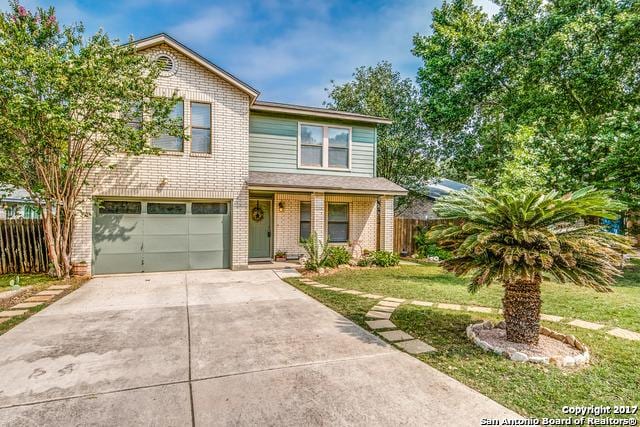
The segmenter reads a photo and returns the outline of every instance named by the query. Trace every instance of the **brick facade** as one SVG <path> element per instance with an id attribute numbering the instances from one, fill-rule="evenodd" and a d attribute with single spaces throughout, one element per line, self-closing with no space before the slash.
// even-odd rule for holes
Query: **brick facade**
<path id="1" fill-rule="evenodd" d="M 275 193 L 274 198 L 274 251 L 286 251 L 289 257 L 294 257 L 306 253 L 300 243 L 300 202 L 312 202 L 311 216 L 312 230 L 316 232 L 320 239 L 325 240 L 328 219 L 326 214 L 328 203 L 338 202 L 349 204 L 349 243 L 344 244 L 355 258 L 359 258 L 364 250 L 376 251 L 377 239 L 377 200 L 376 196 L 343 195 L 316 193 L 299 194 L 295 193 Z"/>
<path id="2" fill-rule="evenodd" d="M 245 268 L 248 262 L 248 192 L 246 185 L 248 173 L 249 121 L 249 96 L 175 50 L 164 45 L 143 51 L 149 55 L 168 54 L 176 60 L 177 68 L 174 74 L 159 77 L 157 92 L 158 96 L 170 96 L 175 90 L 184 101 L 184 121 L 187 135 L 190 130 L 190 101 L 211 103 L 212 109 L 212 154 L 191 153 L 189 141 L 184 141 L 184 152 L 132 157 L 115 156 L 103 170 L 95 170 L 84 193 L 86 200 L 82 208 L 84 214 L 78 219 L 73 238 L 73 262 L 85 261 L 90 263 L 92 256 L 92 201 L 101 196 L 164 199 L 209 199 L 228 200 L 232 202 L 232 258 L 231 263 L 234 268 Z"/>

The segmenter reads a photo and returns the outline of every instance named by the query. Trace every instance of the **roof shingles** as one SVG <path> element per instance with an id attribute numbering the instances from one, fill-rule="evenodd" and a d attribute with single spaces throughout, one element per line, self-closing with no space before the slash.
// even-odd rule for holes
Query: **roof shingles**
<path id="1" fill-rule="evenodd" d="M 265 188 L 299 190 L 320 190 L 347 193 L 347 192 L 387 195 L 404 195 L 408 192 L 402 187 L 384 178 L 378 177 L 360 177 L 352 176 L 287 173 L 259 172 L 251 171 L 247 183 L 250 188 Z"/>

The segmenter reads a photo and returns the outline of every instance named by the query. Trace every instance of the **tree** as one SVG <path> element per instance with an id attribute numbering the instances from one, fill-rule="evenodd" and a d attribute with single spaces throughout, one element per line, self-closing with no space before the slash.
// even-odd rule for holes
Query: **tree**
<path id="1" fill-rule="evenodd" d="M 587 188 L 561 197 L 555 191 L 547 194 L 532 190 L 515 196 L 502 193 L 495 195 L 479 189 L 462 191 L 440 198 L 434 208 L 438 215 L 455 223 L 436 226 L 429 233 L 429 238 L 452 250 L 453 256 L 441 264 L 445 269 L 459 276 L 472 275 L 469 291 L 475 292 L 497 280 L 502 282 L 504 287 L 503 308 L 506 326 L 507 339 L 513 342 L 533 344 L 538 343 L 541 300 L 540 289 L 544 276 L 550 276 L 561 283 L 571 282 L 576 285 L 590 287 L 598 291 L 610 291 L 615 277 L 621 274 L 622 254 L 630 250 L 628 239 L 604 231 L 600 226 L 584 224 L 583 218 L 589 216 L 614 219 L 625 206 L 612 200 L 608 192 Z"/>
<path id="2" fill-rule="evenodd" d="M 627 0 L 580 1 L 500 0 L 500 10 L 491 18 L 469 0 L 451 0 L 433 12 L 433 34 L 414 37 L 414 53 L 424 61 L 417 77 L 425 100 L 425 121 L 442 147 L 447 158 L 451 176 L 464 180 L 478 178 L 494 183 L 504 161 L 510 157 L 519 131 L 524 127 L 534 130 L 526 144 L 548 161 L 547 185 L 563 192 L 589 185 L 616 191 L 617 196 L 632 206 L 640 206 L 640 149 L 640 78 L 640 40 L 637 30 L 640 25 L 640 2 Z"/>
<path id="3" fill-rule="evenodd" d="M 154 97 L 155 81 L 160 71 L 160 65 L 143 55 L 137 54 L 131 44 L 121 45 L 101 31 L 84 41 L 82 25 L 59 27 L 53 9 L 29 11 L 14 1 L 9 12 L 0 15 L 0 182 L 26 189 L 34 201 L 42 207 L 45 238 L 53 269 L 58 277 L 68 276 L 70 271 L 70 245 L 74 224 L 91 172 L 104 164 L 105 160 L 116 153 L 135 155 L 155 152 L 148 144 L 149 138 L 164 133 L 178 135 L 183 132 L 177 122 L 170 119 L 169 114 L 177 99 Z"/>
<path id="4" fill-rule="evenodd" d="M 421 118 L 421 106 L 417 89 L 410 79 L 402 79 L 400 73 L 394 71 L 390 62 L 382 62 L 373 67 L 360 67 L 355 70 L 352 81 L 339 85 L 332 82 L 332 87 L 328 91 L 329 101 L 325 104 L 328 108 L 362 114 L 385 117 L 393 121 L 392 125 L 377 125 L 377 152 L 376 167 L 377 175 L 388 179 L 408 189 L 409 197 L 401 198 L 396 205 L 396 213 L 400 212 L 412 199 L 422 193 L 425 185 L 435 172 L 435 150 L 429 138 L 428 131 Z"/>

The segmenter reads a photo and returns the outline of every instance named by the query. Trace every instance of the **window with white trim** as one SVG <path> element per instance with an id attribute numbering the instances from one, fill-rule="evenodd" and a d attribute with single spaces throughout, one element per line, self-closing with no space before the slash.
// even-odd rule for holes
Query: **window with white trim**
<path id="1" fill-rule="evenodd" d="M 343 243 L 348 241 L 349 231 L 349 207 L 348 203 L 328 203 L 328 238 L 329 242 Z"/>
<path id="2" fill-rule="evenodd" d="M 299 226 L 300 241 L 304 241 L 304 240 L 308 239 L 311 233 L 311 202 L 300 202 L 300 228 Z"/>
<path id="3" fill-rule="evenodd" d="M 191 151 L 195 153 L 211 153 L 211 103 L 191 102 Z"/>
<path id="4" fill-rule="evenodd" d="M 346 127 L 306 124 L 301 123 L 299 126 L 299 167 L 304 168 L 319 168 L 349 170 L 350 166 L 351 129 Z"/>
<path id="5" fill-rule="evenodd" d="M 165 151 L 176 151 L 180 152 L 183 151 L 183 138 L 167 135 L 161 135 L 161 136 L 152 140 L 152 146 L 159 148 Z M 184 105 L 182 99 L 175 104 L 173 109 L 170 114 L 170 118 L 174 119 L 178 119 L 183 127 L 184 125 Z"/>

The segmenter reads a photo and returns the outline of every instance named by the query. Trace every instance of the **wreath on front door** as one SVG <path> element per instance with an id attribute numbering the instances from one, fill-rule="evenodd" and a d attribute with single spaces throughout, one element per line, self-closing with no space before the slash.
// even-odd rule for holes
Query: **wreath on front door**
<path id="1" fill-rule="evenodd" d="M 255 222 L 259 222 L 263 220 L 264 216 L 264 211 L 261 207 L 257 206 L 253 208 L 252 213 L 252 218 Z"/>

